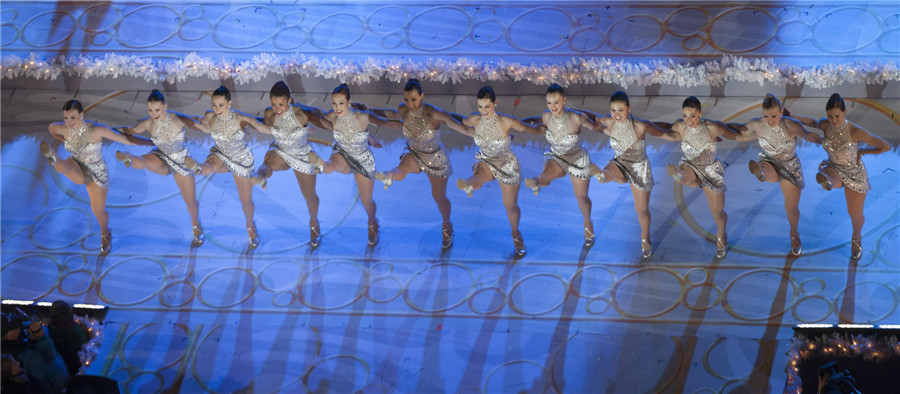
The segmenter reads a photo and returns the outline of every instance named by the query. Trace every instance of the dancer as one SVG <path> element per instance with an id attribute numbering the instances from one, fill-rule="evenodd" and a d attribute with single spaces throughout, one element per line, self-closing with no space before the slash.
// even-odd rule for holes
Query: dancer
<path id="1" fill-rule="evenodd" d="M 373 179 L 375 171 L 374 155 L 368 145 L 380 148 L 382 144 L 369 134 L 366 128 L 370 123 L 375 125 L 398 129 L 403 127 L 402 123 L 396 120 L 387 120 L 366 110 L 355 110 L 350 108 L 350 90 L 347 84 L 341 84 L 332 92 L 332 110 L 322 116 L 334 125 L 334 136 L 336 143 L 329 161 L 325 162 L 320 159 L 319 163 L 325 173 L 337 172 L 345 174 L 353 173 L 359 193 L 360 200 L 368 216 L 368 246 L 375 246 L 379 240 L 379 223 L 376 217 L 376 205 L 372 197 L 374 185 Z"/>
<path id="2" fill-rule="evenodd" d="M 185 158 L 189 156 L 189 152 L 185 145 L 184 125 L 202 131 L 208 130 L 207 126 L 200 125 L 191 117 L 167 110 L 167 105 L 164 97 L 159 90 L 153 90 L 147 100 L 149 117 L 142 119 L 135 126 L 119 128 L 125 134 L 138 134 L 148 131 L 155 147 L 150 153 L 138 156 L 122 151 L 116 151 L 116 158 L 127 166 L 137 169 L 145 169 L 153 173 L 164 176 L 172 174 L 184 200 L 191 219 L 193 235 L 192 244 L 198 246 L 203 244 L 205 237 L 199 217 L 199 204 L 196 197 L 196 187 L 194 174 L 185 164 Z"/>
<path id="3" fill-rule="evenodd" d="M 678 166 L 667 164 L 667 173 L 679 183 L 686 186 L 703 189 L 717 229 L 716 238 L 716 257 L 722 259 L 727 253 L 727 236 L 726 232 L 727 214 L 724 209 L 725 193 L 724 167 L 717 157 L 717 138 L 721 136 L 732 140 L 739 139 L 741 135 L 729 129 L 721 122 L 703 119 L 700 100 L 692 96 L 684 100 L 682 108 L 682 117 L 671 126 L 672 133 L 668 133 L 664 138 L 673 141 L 681 141 L 681 146 L 684 156 Z"/>
<path id="4" fill-rule="evenodd" d="M 630 102 L 626 93 L 617 90 L 610 98 L 610 113 L 601 117 L 584 110 L 589 117 L 595 117 L 596 129 L 610 136 L 610 144 L 615 152 L 615 157 L 600 171 L 593 176 L 602 184 L 611 181 L 622 184 L 630 182 L 636 212 L 641 229 L 641 244 L 642 258 L 649 258 L 652 254 L 652 246 L 649 231 L 651 216 L 649 208 L 650 193 L 654 183 L 650 163 L 647 156 L 645 137 L 647 133 L 657 137 L 666 138 L 670 133 L 651 122 L 633 117 L 630 113 Z"/>
<path id="5" fill-rule="evenodd" d="M 372 109 L 374 113 L 389 118 L 403 120 L 403 134 L 407 139 L 406 152 L 401 155 L 399 165 L 390 171 L 376 173 L 375 178 L 383 182 L 385 189 L 389 188 L 394 182 L 403 180 L 408 174 L 425 172 L 431 184 L 432 194 L 442 217 L 442 249 L 451 248 L 453 241 L 453 228 L 450 218 L 451 206 L 446 194 L 448 178 L 452 173 L 449 157 L 441 142 L 440 125 L 445 124 L 452 129 L 469 136 L 474 136 L 474 130 L 468 128 L 453 116 L 440 108 L 423 102 L 424 96 L 421 84 L 417 79 L 410 79 L 404 88 L 404 103 L 396 109 Z"/>
<path id="6" fill-rule="evenodd" d="M 591 216 L 592 203 L 588 195 L 590 177 L 601 170 L 593 163 L 583 145 L 580 133 L 583 126 L 592 130 L 597 126 L 589 117 L 579 111 L 567 108 L 564 90 L 559 84 L 554 83 L 547 89 L 546 100 L 548 109 L 540 117 L 542 123 L 546 125 L 545 137 L 550 145 L 550 150 L 544 154 L 547 159 L 544 164 L 542 172 L 537 177 L 525 179 L 525 185 L 533 190 L 536 196 L 542 187 L 548 186 L 553 180 L 568 174 L 572 182 L 574 193 L 584 220 L 584 246 L 591 247 L 595 239 Z"/>
<path id="7" fill-rule="evenodd" d="M 202 164 L 188 156 L 184 160 L 187 167 L 196 173 L 202 175 L 231 172 L 235 182 L 245 217 L 249 243 L 251 250 L 259 245 L 260 241 L 254 219 L 254 204 L 252 200 L 252 183 L 254 157 L 250 149 L 243 129 L 248 126 L 260 132 L 271 133 L 269 127 L 261 123 L 255 118 L 231 109 L 231 93 L 225 86 L 221 86 L 213 92 L 211 97 L 212 109 L 204 114 L 201 123 L 207 126 L 215 144 L 210 150 L 210 154 Z"/>
<path id="8" fill-rule="evenodd" d="M 118 133 L 107 127 L 95 122 L 84 120 L 84 112 L 82 104 L 76 100 L 68 100 L 63 107 L 63 122 L 55 122 L 48 125 L 49 133 L 62 143 L 71 156 L 61 161 L 47 142 L 42 141 L 39 149 L 55 170 L 77 184 L 84 184 L 87 190 L 92 211 L 100 227 L 100 255 L 107 255 L 111 250 L 112 235 L 108 226 L 109 216 L 105 206 L 110 183 L 109 181 L 107 165 L 102 156 L 102 139 L 107 139 L 129 145 L 152 145 L 152 141 Z"/>
<path id="9" fill-rule="evenodd" d="M 513 240 L 516 257 L 523 257 L 527 250 L 519 228 L 521 212 L 517 202 L 521 176 L 519 163 L 517 158 L 511 149 L 510 129 L 535 134 L 544 133 L 539 128 L 528 125 L 514 117 L 496 112 L 496 96 L 491 86 L 484 86 L 477 94 L 477 106 L 478 112 L 463 120 L 462 124 L 475 128 L 474 140 L 479 149 L 473 169 L 473 177 L 457 180 L 457 187 L 471 197 L 473 191 L 481 188 L 485 183 L 496 179 L 500 185 Z"/>
<path id="10" fill-rule="evenodd" d="M 862 155 L 883 153 L 891 149 L 889 143 L 856 124 L 846 119 L 846 106 L 841 96 L 835 92 L 826 103 L 826 117 L 818 120 L 804 117 L 795 117 L 806 125 L 824 130 L 824 141 L 822 145 L 829 157 L 820 164 L 816 179 L 825 191 L 829 191 L 835 188 L 844 188 L 847 208 L 852 224 L 851 249 L 851 258 L 855 260 L 862 257 L 863 249 L 861 241 L 861 230 L 865 220 L 863 209 L 867 191 L 871 189 L 866 168 L 862 160 Z M 866 143 L 872 147 L 862 149 L 858 148 L 860 143 Z"/>
<path id="11" fill-rule="evenodd" d="M 265 156 L 263 164 L 257 169 L 257 176 L 252 178 L 264 188 L 267 180 L 276 171 L 293 170 L 307 205 L 310 216 L 310 244 L 313 248 L 318 247 L 321 242 L 321 231 L 317 217 L 319 198 L 316 193 L 316 174 L 322 170 L 317 166 L 321 159 L 312 149 L 308 141 L 309 129 L 308 124 L 312 123 L 323 129 L 331 129 L 331 124 L 322 118 L 322 111 L 318 108 L 293 103 L 288 85 L 280 80 L 270 89 L 270 99 L 272 106 L 265 110 L 264 123 L 271 126 L 271 132 L 275 139 Z"/>
<path id="12" fill-rule="evenodd" d="M 744 124 L 731 123 L 727 125 L 743 133 L 734 139 L 744 141 L 757 139 L 762 150 L 759 154 L 759 161 L 749 161 L 749 170 L 761 182 L 779 182 L 784 198 L 784 206 L 790 226 L 791 255 L 796 256 L 802 254 L 802 246 L 798 230 L 800 193 L 805 184 L 800 161 L 796 153 L 796 137 L 799 136 L 813 143 L 821 144 L 823 139 L 819 134 L 809 133 L 799 121 L 783 115 L 783 106 L 776 96 L 768 93 L 762 101 L 762 117 L 752 119 Z"/>

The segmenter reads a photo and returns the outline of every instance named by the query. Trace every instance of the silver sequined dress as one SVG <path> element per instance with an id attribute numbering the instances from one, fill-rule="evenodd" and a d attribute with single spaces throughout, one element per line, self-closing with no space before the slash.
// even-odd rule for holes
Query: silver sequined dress
<path id="1" fill-rule="evenodd" d="M 776 127 L 769 127 L 767 134 L 759 136 L 758 140 L 762 150 L 759 154 L 759 161 L 770 163 L 776 170 L 780 178 L 788 181 L 799 188 L 803 188 L 805 184 L 803 177 L 801 165 L 799 158 L 796 153 L 796 140 L 788 135 L 783 119 Z"/>
<path id="2" fill-rule="evenodd" d="M 401 158 L 406 155 L 411 155 L 422 171 L 429 175 L 441 178 L 447 178 L 452 174 L 452 170 L 447 153 L 440 141 L 440 130 L 431 130 L 423 105 L 418 110 L 409 112 L 403 124 L 403 133 L 408 142 L 407 149 L 408 153 L 404 153 Z"/>
<path id="3" fill-rule="evenodd" d="M 829 123 L 828 127 L 824 131 L 825 139 L 822 145 L 828 155 L 828 159 L 822 162 L 819 166 L 820 171 L 826 166 L 833 168 L 839 175 L 844 186 L 859 193 L 865 193 L 871 189 L 869 182 L 866 168 L 864 164 L 858 161 L 858 143 L 851 138 L 848 124 L 846 121 L 841 125 L 835 126 Z"/>
<path id="4" fill-rule="evenodd" d="M 334 138 L 336 142 L 333 154 L 340 154 L 346 161 L 353 172 L 356 172 L 368 178 L 372 179 L 375 171 L 375 165 L 374 156 L 368 144 L 369 139 L 369 134 L 366 129 L 360 127 L 356 118 L 356 112 L 349 110 L 346 114 L 338 116 L 334 124 Z"/>
<path id="5" fill-rule="evenodd" d="M 516 185 L 520 183 L 520 164 L 511 149 L 511 140 L 508 135 L 501 130 L 496 113 L 489 117 L 483 117 L 475 129 L 474 142 L 480 148 L 475 157 L 476 161 L 473 167 L 473 171 L 480 161 L 486 164 L 497 181 L 504 184 Z"/>
<path id="6" fill-rule="evenodd" d="M 580 135 L 571 127 L 570 118 L 571 111 L 564 110 L 562 116 L 558 117 L 551 114 L 545 137 L 550 145 L 550 151 L 545 153 L 545 157 L 549 160 L 553 160 L 570 175 L 576 178 L 583 179 L 587 179 L 591 176 L 589 172 L 590 160 L 589 156 L 583 145 Z"/>
<path id="7" fill-rule="evenodd" d="M 229 110 L 225 115 L 217 118 L 212 129 L 212 137 L 216 144 L 210 150 L 210 155 L 215 155 L 220 158 L 234 175 L 245 178 L 249 178 L 254 173 L 254 157 L 245 138 L 245 134 L 239 120 L 233 111 Z"/>
<path id="8" fill-rule="evenodd" d="M 183 127 L 177 127 L 177 115 L 166 112 L 165 116 L 160 120 L 153 120 L 151 127 L 151 139 L 155 146 L 151 153 L 155 155 L 167 165 L 170 173 L 174 172 L 186 176 L 194 175 L 192 171 L 184 165 L 184 159 L 190 154 L 185 145 L 185 135 Z"/>
<path id="9" fill-rule="evenodd" d="M 306 174 L 316 174 L 316 170 L 315 165 L 310 162 L 308 155 L 312 150 L 308 142 L 309 127 L 298 124 L 292 107 L 289 109 L 275 118 L 274 126 L 271 130 L 275 140 L 270 147 L 270 151 L 273 151 L 281 157 L 291 168 L 298 172 Z"/>
<path id="10" fill-rule="evenodd" d="M 717 160 L 717 143 L 709 134 L 705 120 L 701 120 L 700 124 L 696 127 L 686 127 L 686 134 L 681 143 L 681 147 L 684 155 L 682 162 L 694 172 L 698 178 L 702 187 L 707 188 L 713 192 L 724 193 L 726 190 L 724 179 L 724 168 L 720 161 Z"/>
<path id="11" fill-rule="evenodd" d="M 646 153 L 646 141 L 638 139 L 634 131 L 633 120 L 629 118 L 625 121 L 615 123 L 610 132 L 610 144 L 615 153 L 615 158 L 609 161 L 619 168 L 631 184 L 632 184 L 638 189 L 644 191 L 650 191 L 654 183 L 649 160 Z"/>
<path id="12" fill-rule="evenodd" d="M 87 140 L 87 134 L 89 127 L 86 121 L 82 121 L 82 125 L 77 129 L 69 129 L 68 137 L 65 140 L 64 147 L 72 156 L 79 165 L 84 175 L 85 184 L 92 182 L 105 189 L 110 187 L 107 165 L 102 156 L 102 142 L 91 142 Z"/>

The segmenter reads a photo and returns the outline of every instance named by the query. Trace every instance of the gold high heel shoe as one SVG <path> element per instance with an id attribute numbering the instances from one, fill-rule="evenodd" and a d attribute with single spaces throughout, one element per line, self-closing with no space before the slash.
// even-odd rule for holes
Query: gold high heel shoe
<path id="1" fill-rule="evenodd" d="M 676 166 L 672 164 L 667 164 L 666 169 L 667 174 L 671 176 L 675 181 L 680 183 L 682 180 L 682 175 Z"/>
<path id="2" fill-rule="evenodd" d="M 802 246 L 800 238 L 792 236 L 791 239 L 792 246 L 791 247 L 790 254 L 793 256 L 799 256 L 802 252 Z M 793 245 L 796 243 L 796 246 Z"/>
<path id="3" fill-rule="evenodd" d="M 473 187 L 466 181 L 460 178 L 457 181 L 457 186 L 458 188 L 466 193 L 468 197 L 472 197 Z"/>
<path id="4" fill-rule="evenodd" d="M 311 163 L 315 166 L 317 173 L 325 173 L 324 166 L 324 161 L 321 157 L 317 155 L 315 151 L 311 150 L 307 155 L 310 163 Z"/>
<path id="5" fill-rule="evenodd" d="M 318 222 L 314 225 L 310 225 L 310 244 L 312 248 L 316 248 L 321 244 L 321 240 L 320 227 Z"/>
<path id="6" fill-rule="evenodd" d="M 375 175 L 375 179 L 379 181 L 383 182 L 385 191 L 386 190 L 388 190 L 390 186 L 392 186 L 393 181 L 392 176 L 392 174 L 387 174 L 383 172 L 377 172 Z"/>
<path id="7" fill-rule="evenodd" d="M 201 246 L 205 241 L 205 236 L 204 232 L 202 228 L 202 224 L 198 223 L 196 226 L 192 226 L 193 234 L 192 244 L 195 246 Z"/>
<path id="8" fill-rule="evenodd" d="M 521 257 L 525 256 L 526 252 L 527 252 L 525 244 L 520 232 L 519 236 L 514 236 L 513 239 L 514 245 L 514 249 L 516 257 Z"/>
<path id="9" fill-rule="evenodd" d="M 267 188 L 267 178 L 260 176 L 258 174 L 253 176 L 249 177 L 251 184 L 260 186 L 262 190 Z"/>
<path id="10" fill-rule="evenodd" d="M 196 160 L 189 156 L 187 156 L 184 160 L 185 167 L 186 167 L 198 175 L 203 175 L 202 170 L 199 163 Z"/>
<path id="11" fill-rule="evenodd" d="M 727 246 L 727 233 L 725 236 L 716 238 L 717 246 L 717 250 L 715 256 L 720 259 L 725 257 L 728 251 Z"/>
<path id="12" fill-rule="evenodd" d="M 112 245 L 111 244 L 112 236 L 110 231 L 105 234 L 101 233 L 101 237 L 100 255 L 105 256 L 109 254 L 111 250 Z"/>
<path id="13" fill-rule="evenodd" d="M 595 241 L 595 237 L 594 233 L 592 229 L 590 229 L 586 226 L 585 228 L 584 226 L 584 246 L 586 247 L 592 247 Z"/>
<path id="14" fill-rule="evenodd" d="M 824 174 L 820 172 L 818 173 L 817 173 L 815 178 L 816 180 L 825 191 L 831 191 L 833 187 L 832 183 L 825 174 Z"/>
<path id="15" fill-rule="evenodd" d="M 764 182 L 765 180 L 765 176 L 762 172 L 762 170 L 759 164 L 755 161 L 751 160 L 748 164 L 749 170 L 760 182 Z"/>
<path id="16" fill-rule="evenodd" d="M 606 181 L 606 176 L 604 172 L 595 164 L 594 163 L 590 163 L 589 168 L 589 174 L 593 177 L 599 182 L 601 183 L 605 183 Z"/>
<path id="17" fill-rule="evenodd" d="M 369 225 L 368 228 L 368 246 L 375 246 L 379 242 L 379 238 L 380 228 L 378 220 L 376 218 L 375 224 Z"/>
<path id="18" fill-rule="evenodd" d="M 115 154 L 116 159 L 121 162 L 127 167 L 131 167 L 132 165 L 132 161 L 130 156 L 124 152 L 118 150 Z"/>
<path id="19" fill-rule="evenodd" d="M 41 140 L 40 145 L 40 149 L 42 154 L 48 161 L 51 166 L 57 162 L 57 157 L 47 142 Z"/>
<path id="20" fill-rule="evenodd" d="M 453 228 L 452 224 L 447 227 L 442 229 L 442 249 L 448 249 L 452 246 L 453 242 Z"/>
<path id="21" fill-rule="evenodd" d="M 863 248 L 861 243 L 861 239 L 852 239 L 851 242 L 851 257 L 853 260 L 857 260 L 861 258 L 863 253 Z M 854 248 L 859 248 L 855 251 Z"/>
<path id="22" fill-rule="evenodd" d="M 646 259 L 652 256 L 652 246 L 648 237 L 648 239 L 641 238 L 641 244 L 642 258 Z"/>
<path id="23" fill-rule="evenodd" d="M 538 195 L 539 192 L 541 188 L 536 179 L 537 178 L 527 178 L 524 182 L 525 186 L 529 188 L 533 191 L 534 195 Z"/>
<path id="24" fill-rule="evenodd" d="M 249 244 L 251 248 L 255 248 L 259 246 L 260 240 L 255 223 L 248 227 L 247 226 Z"/>

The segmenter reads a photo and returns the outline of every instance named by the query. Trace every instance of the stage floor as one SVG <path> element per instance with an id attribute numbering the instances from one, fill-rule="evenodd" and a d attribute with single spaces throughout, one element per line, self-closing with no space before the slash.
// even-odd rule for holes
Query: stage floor
<path id="1" fill-rule="evenodd" d="M 811 322 L 897 323 L 900 256 L 898 100 L 855 100 L 847 117 L 890 141 L 895 150 L 865 159 L 872 187 L 865 204 L 864 255 L 858 262 L 850 260 L 850 223 L 842 190 L 824 192 L 812 179 L 825 151 L 803 140 L 798 147 L 807 182 L 800 201 L 803 255 L 792 259 L 781 191 L 776 184 L 760 184 L 747 170 L 747 161 L 757 158 L 758 143 L 721 142 L 719 156 L 726 166 L 729 255 L 715 260 L 714 226 L 702 191 L 674 185 L 664 166 L 680 160 L 680 145 L 650 139 L 648 151 L 657 183 L 651 198 L 653 257 L 640 260 L 639 229 L 628 185 L 590 183 L 597 244 L 583 249 L 581 218 L 568 178 L 561 178 L 535 196 L 526 188 L 519 195 L 527 257 L 514 260 L 509 229 L 496 181 L 468 197 L 454 187 L 455 178 L 470 176 L 475 150 L 470 138 L 448 131 L 443 135 L 454 170 L 448 191 L 456 234 L 453 248 L 441 252 L 441 221 L 425 175 L 412 175 L 385 191 L 377 184 L 374 196 L 382 229 L 380 244 L 366 246 L 366 219 L 351 176 L 335 174 L 317 177 L 324 242 L 314 251 L 308 246 L 308 212 L 293 174 L 276 172 L 265 191 L 255 188 L 256 220 L 263 244 L 248 252 L 243 216 L 231 175 L 198 177 L 200 212 L 208 237 L 203 247 L 190 247 L 191 224 L 173 179 L 125 167 L 114 159 L 116 149 L 141 154 L 148 148 L 105 146 L 112 184 L 108 200 L 114 243 L 112 254 L 98 258 L 99 234 L 84 189 L 54 172 L 40 154 L 37 141 L 50 139 L 45 125 L 61 119 L 62 94 L 44 90 L 2 89 L 2 298 L 99 303 L 110 306 L 101 351 L 88 373 L 114 377 L 127 392 L 179 391 L 188 392 L 522 392 L 782 392 L 788 350 L 793 324 Z M 80 91 L 77 98 L 87 105 L 98 104 L 85 117 L 115 126 L 131 124 L 146 115 L 146 91 L 108 92 Z M 701 98 L 707 118 L 742 122 L 759 115 L 760 97 Z M 679 118 L 681 97 L 632 97 L 632 113 L 641 118 L 671 122 Z M 546 144 L 539 137 L 516 134 L 513 145 L 526 177 L 541 171 Z M 385 146 L 374 150 L 379 171 L 395 167 L 405 145 L 396 130 L 372 129 Z M 198 91 L 168 91 L 169 109 L 199 115 L 209 107 L 209 97 Z M 545 109 L 543 96 L 500 96 L 500 112 L 533 117 Z M 235 92 L 234 108 L 258 115 L 266 106 L 268 85 Z M 429 92 L 425 100 L 453 112 L 471 113 L 475 104 L 474 96 L 447 96 Z M 823 116 L 825 99 L 803 98 L 785 102 L 795 114 Z M 613 155 L 605 136 L 587 135 L 590 158 L 603 166 Z M 571 96 L 568 104 L 606 113 L 608 98 Z M 353 96 L 373 107 L 397 106 L 401 94 Z M 298 101 L 328 109 L 330 97 L 322 92 L 294 95 Z M 193 157 L 205 157 L 212 140 L 189 132 Z M 332 134 L 315 130 L 316 152 L 327 157 Z M 251 134 L 258 166 L 268 146 L 267 136 Z"/>

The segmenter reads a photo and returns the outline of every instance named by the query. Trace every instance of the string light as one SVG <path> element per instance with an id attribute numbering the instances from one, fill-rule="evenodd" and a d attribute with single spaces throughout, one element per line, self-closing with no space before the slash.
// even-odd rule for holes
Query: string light
<path id="1" fill-rule="evenodd" d="M 797 365 L 802 361 L 820 355 L 812 351 L 819 348 L 830 356 L 847 356 L 860 357 L 869 361 L 880 362 L 893 357 L 900 357 L 900 342 L 896 336 L 884 337 L 865 336 L 860 334 L 840 334 L 836 332 L 829 336 L 825 335 L 810 339 L 802 335 L 792 338 L 790 347 L 787 353 L 790 367 L 788 375 L 786 392 L 793 393 L 800 393 L 802 386 Z"/>

